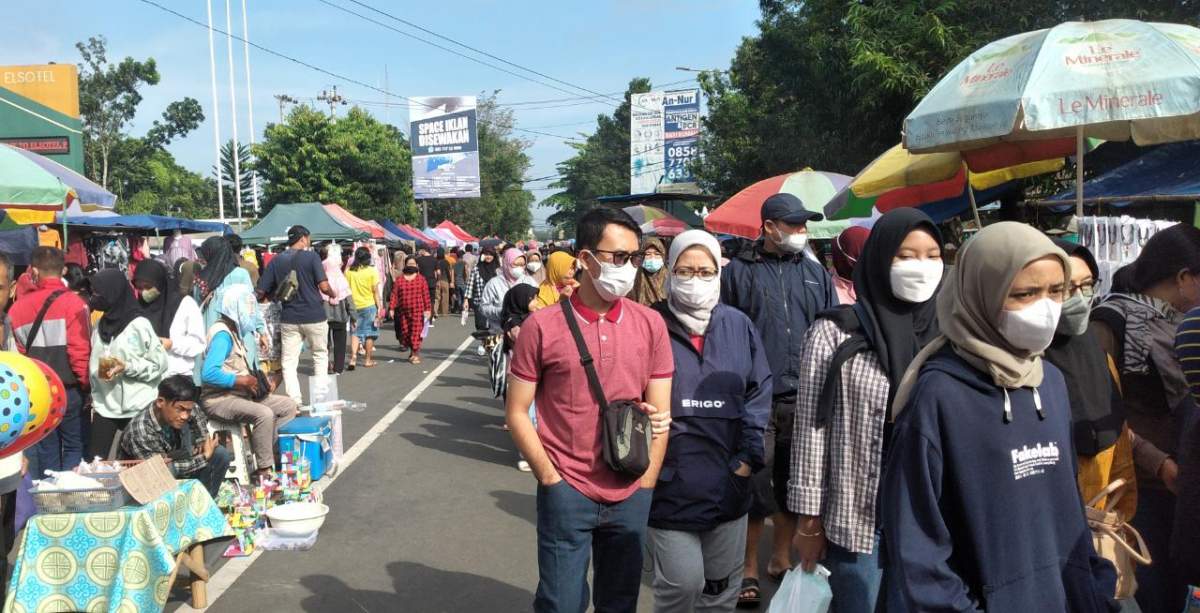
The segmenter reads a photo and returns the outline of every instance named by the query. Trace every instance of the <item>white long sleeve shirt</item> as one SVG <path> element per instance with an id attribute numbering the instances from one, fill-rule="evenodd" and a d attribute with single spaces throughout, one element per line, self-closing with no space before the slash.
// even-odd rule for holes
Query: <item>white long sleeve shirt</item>
<path id="1" fill-rule="evenodd" d="M 203 315 L 198 305 L 191 296 L 184 296 L 181 302 L 170 327 L 169 336 L 173 347 L 167 352 L 167 376 L 180 374 L 193 375 L 196 361 L 204 352 L 206 347 L 206 334 Z"/>

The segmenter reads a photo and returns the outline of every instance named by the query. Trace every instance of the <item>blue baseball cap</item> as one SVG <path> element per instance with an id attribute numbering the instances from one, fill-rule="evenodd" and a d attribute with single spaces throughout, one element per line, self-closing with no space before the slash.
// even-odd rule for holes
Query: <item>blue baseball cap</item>
<path id="1" fill-rule="evenodd" d="M 795 195 L 787 193 L 777 193 L 770 196 L 763 202 L 760 213 L 762 221 L 771 220 L 779 220 L 789 224 L 802 224 L 811 221 L 823 221 L 823 214 L 807 210 L 800 199 Z"/>

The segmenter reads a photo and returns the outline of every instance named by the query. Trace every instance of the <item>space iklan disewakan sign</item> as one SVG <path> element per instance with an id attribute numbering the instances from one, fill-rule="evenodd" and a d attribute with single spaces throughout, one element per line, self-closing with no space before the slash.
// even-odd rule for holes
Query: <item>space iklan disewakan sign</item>
<path id="1" fill-rule="evenodd" d="M 477 101 L 475 96 L 456 96 L 452 97 L 417 97 L 410 100 L 410 145 L 412 152 L 413 190 L 415 199 L 455 198 L 480 197 L 480 180 L 477 120 Z"/>

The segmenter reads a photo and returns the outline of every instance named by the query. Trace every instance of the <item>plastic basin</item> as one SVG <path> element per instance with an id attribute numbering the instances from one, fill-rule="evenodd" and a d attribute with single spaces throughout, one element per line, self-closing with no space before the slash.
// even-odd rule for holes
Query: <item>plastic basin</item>
<path id="1" fill-rule="evenodd" d="M 266 515 L 270 520 L 271 526 L 277 535 L 287 537 L 298 537 L 310 535 L 321 527 L 329 510 L 328 506 L 318 503 L 303 502 L 305 503 L 290 503 L 274 507 L 267 511 Z"/>

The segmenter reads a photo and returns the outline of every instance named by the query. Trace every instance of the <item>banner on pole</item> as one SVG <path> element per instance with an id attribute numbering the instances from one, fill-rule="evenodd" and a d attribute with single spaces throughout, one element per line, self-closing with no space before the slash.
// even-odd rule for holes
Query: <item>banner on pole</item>
<path id="1" fill-rule="evenodd" d="M 695 183 L 688 165 L 698 157 L 698 142 L 700 122 L 700 89 L 692 89 L 631 95 L 631 122 L 630 129 L 631 155 L 630 194 L 662 192 L 663 188 Z"/>
<path id="2" fill-rule="evenodd" d="M 457 96 L 453 97 L 413 97 L 410 107 L 410 144 L 412 152 L 413 187 L 415 199 L 452 198 L 467 198 L 480 197 L 480 178 L 476 96 Z"/>

